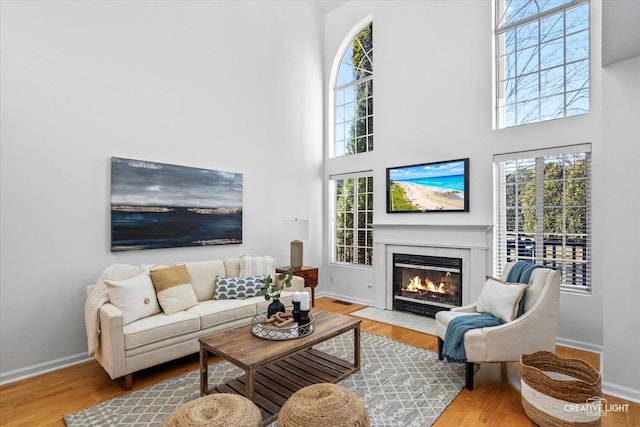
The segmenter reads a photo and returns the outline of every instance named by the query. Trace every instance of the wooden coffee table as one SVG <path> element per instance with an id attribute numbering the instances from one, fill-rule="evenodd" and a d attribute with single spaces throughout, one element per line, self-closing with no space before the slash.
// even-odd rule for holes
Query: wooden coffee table
<path id="1" fill-rule="evenodd" d="M 220 332 L 199 339 L 200 345 L 200 372 L 201 396 L 216 392 L 223 393 L 234 393 L 246 396 L 258 406 L 262 413 L 263 425 L 267 425 L 276 419 L 281 407 L 292 394 L 303 387 L 320 382 L 336 383 L 360 369 L 360 330 L 361 320 L 351 317 L 313 308 L 311 313 L 314 317 L 314 330 L 311 334 L 301 338 L 281 341 L 274 341 L 258 338 L 251 333 L 251 325 L 244 326 Z M 209 352 L 217 355 L 244 370 L 246 374 L 240 377 L 210 389 L 208 385 L 208 362 Z M 311 347 L 343 333 L 354 330 L 354 362 L 343 360 Z"/>

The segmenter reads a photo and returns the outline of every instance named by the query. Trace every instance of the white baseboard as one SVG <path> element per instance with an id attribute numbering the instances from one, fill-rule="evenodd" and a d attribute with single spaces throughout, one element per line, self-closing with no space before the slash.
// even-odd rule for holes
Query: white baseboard
<path id="1" fill-rule="evenodd" d="M 68 356 L 51 361 L 22 368 L 6 372 L 0 374 L 0 385 L 2 385 L 36 376 L 53 371 L 88 361 L 93 359 L 86 354 L 88 353 L 79 353 L 79 354 Z"/>
<path id="2" fill-rule="evenodd" d="M 602 394 L 613 396 L 630 401 L 637 403 L 640 403 L 640 390 L 614 384 L 609 382 L 602 382 Z"/>
<path id="3" fill-rule="evenodd" d="M 569 339 L 558 337 L 556 343 L 561 346 L 586 351 L 593 353 L 602 354 L 603 349 L 602 345 L 600 345 Z"/>
<path id="4" fill-rule="evenodd" d="M 332 293 L 325 292 L 315 295 L 316 298 L 325 297 L 337 299 L 343 301 L 370 306 L 374 306 L 375 302 L 370 300 L 366 300 L 352 297 L 336 294 Z"/>

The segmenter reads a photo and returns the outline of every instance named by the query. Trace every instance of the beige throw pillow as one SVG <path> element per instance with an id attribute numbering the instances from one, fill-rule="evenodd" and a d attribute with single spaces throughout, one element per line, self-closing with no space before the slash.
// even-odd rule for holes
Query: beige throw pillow
<path id="1" fill-rule="evenodd" d="M 167 314 L 172 314 L 193 307 L 199 303 L 191 283 L 191 279 L 188 271 L 186 265 L 178 265 L 172 267 L 155 270 L 152 270 L 150 273 L 156 292 L 158 300 L 163 311 Z"/>
<path id="2" fill-rule="evenodd" d="M 125 325 L 139 319 L 159 313 L 161 311 L 157 301 L 155 289 L 150 277 L 148 269 L 133 277 L 122 280 L 105 280 L 104 282 L 107 287 L 110 301 L 115 306 L 121 310 L 123 314 L 123 324 Z"/>
<path id="3" fill-rule="evenodd" d="M 508 283 L 492 277 L 487 278 L 476 305 L 476 310 L 482 313 L 487 312 L 498 318 L 506 322 L 512 321 L 517 317 L 520 300 L 522 299 L 528 286 L 526 284 Z"/>

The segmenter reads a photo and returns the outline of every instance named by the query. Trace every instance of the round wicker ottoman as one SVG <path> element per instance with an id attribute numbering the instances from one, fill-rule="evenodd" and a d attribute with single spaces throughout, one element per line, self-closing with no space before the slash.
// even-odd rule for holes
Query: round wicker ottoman
<path id="1" fill-rule="evenodd" d="M 601 377 L 598 371 L 582 360 L 576 359 L 563 359 L 550 352 L 540 351 L 535 353 L 521 355 L 521 401 L 525 412 L 529 418 L 537 424 L 542 426 L 551 425 L 561 427 L 573 426 L 592 427 L 601 426 Z"/>
<path id="2" fill-rule="evenodd" d="M 366 407 L 355 393 L 344 387 L 329 383 L 319 383 L 302 388 L 292 395 L 281 408 L 278 419 L 278 427 L 343 427 L 350 426 L 359 427 L 370 426 L 370 420 Z"/>
<path id="3" fill-rule="evenodd" d="M 182 406 L 169 415 L 162 424 L 162 427 L 202 427 L 206 426 L 229 427 L 254 427 L 259 426 L 262 420 L 261 412 L 255 404 L 248 399 L 240 395 L 221 393 L 216 393 L 196 399 Z"/>

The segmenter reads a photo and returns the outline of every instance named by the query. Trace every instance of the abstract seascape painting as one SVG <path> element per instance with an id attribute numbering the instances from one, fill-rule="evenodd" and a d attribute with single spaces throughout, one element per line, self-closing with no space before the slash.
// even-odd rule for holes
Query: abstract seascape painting
<path id="1" fill-rule="evenodd" d="M 134 250 L 230 244 L 242 244 L 242 174 L 222 171 L 181 166 L 147 161 L 112 157 L 111 162 L 111 252 Z"/>

